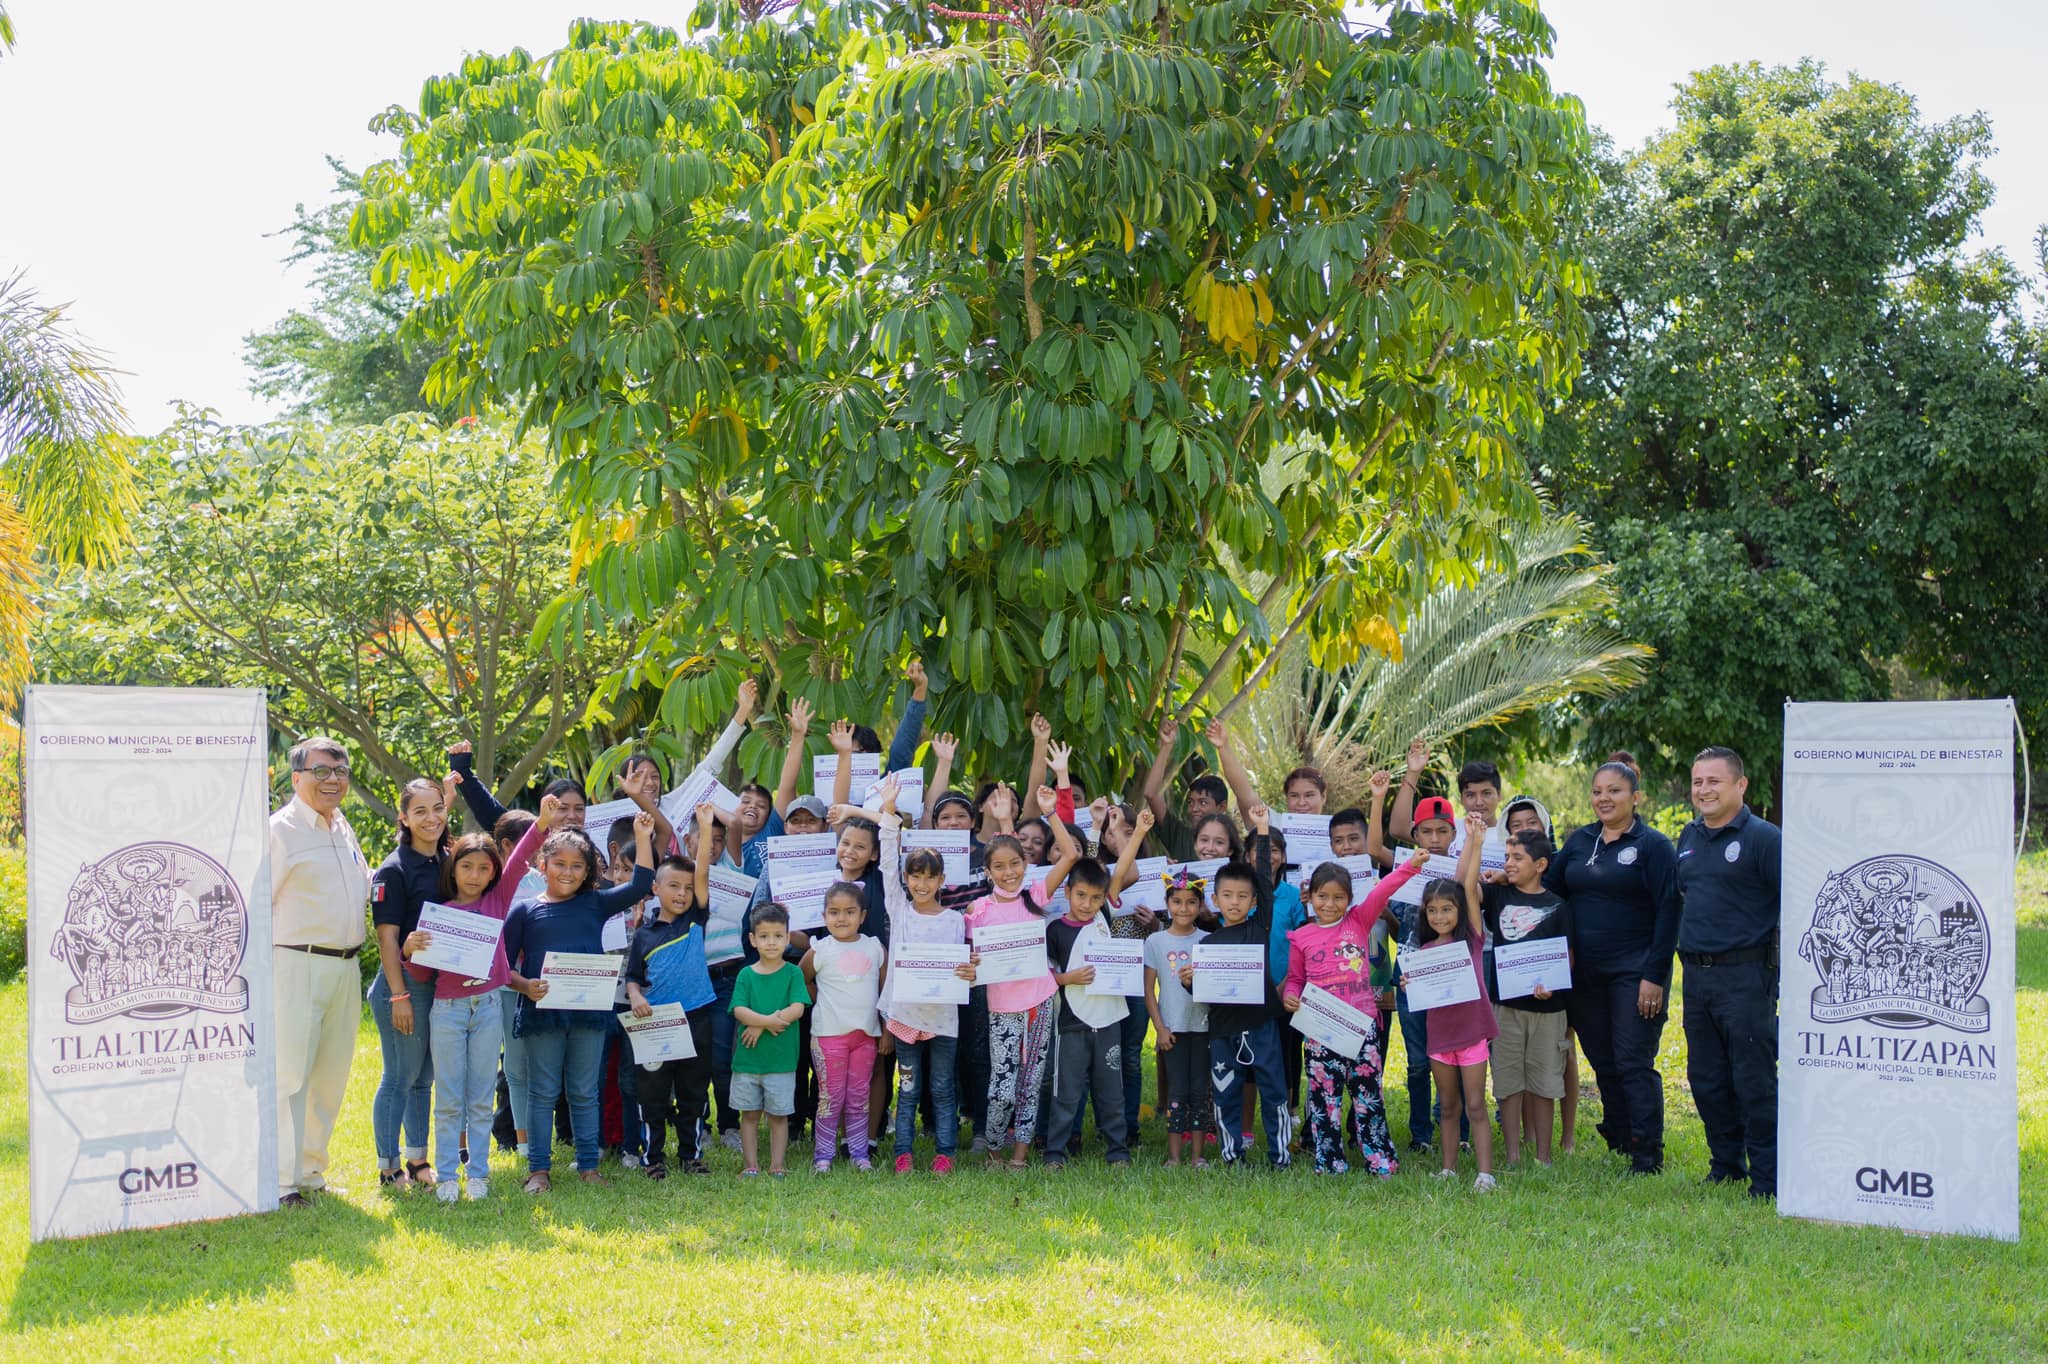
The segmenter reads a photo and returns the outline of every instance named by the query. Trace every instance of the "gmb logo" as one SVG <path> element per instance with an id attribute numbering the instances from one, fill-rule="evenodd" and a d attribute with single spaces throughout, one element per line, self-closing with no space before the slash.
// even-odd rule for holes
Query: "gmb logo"
<path id="1" fill-rule="evenodd" d="M 118 1186 L 124 1194 L 130 1195 L 161 1190 L 194 1188 L 198 1181 L 197 1165 L 193 1161 L 166 1165 L 160 1169 L 132 1168 L 123 1170 L 118 1178 Z"/>
<path id="2" fill-rule="evenodd" d="M 1861 1167 L 1855 1174 L 1856 1185 L 1862 1192 L 1925 1200 L 1933 1197 L 1933 1178 L 1930 1173 L 1914 1171 L 1891 1171 L 1873 1167 Z"/>

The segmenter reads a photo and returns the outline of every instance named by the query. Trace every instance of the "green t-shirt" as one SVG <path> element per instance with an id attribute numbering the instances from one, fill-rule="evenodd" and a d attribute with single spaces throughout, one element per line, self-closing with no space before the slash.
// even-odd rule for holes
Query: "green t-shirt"
<path id="1" fill-rule="evenodd" d="M 730 1008 L 735 1011 L 743 1007 L 764 1015 L 773 1014 L 793 1003 L 811 1004 L 801 969 L 786 963 L 772 974 L 764 974 L 751 965 L 738 972 Z M 732 1068 L 735 1072 L 767 1075 L 793 1073 L 797 1068 L 800 1035 L 799 1024 L 792 1022 L 779 1036 L 764 1031 L 754 1048 L 746 1047 L 736 1032 Z"/>

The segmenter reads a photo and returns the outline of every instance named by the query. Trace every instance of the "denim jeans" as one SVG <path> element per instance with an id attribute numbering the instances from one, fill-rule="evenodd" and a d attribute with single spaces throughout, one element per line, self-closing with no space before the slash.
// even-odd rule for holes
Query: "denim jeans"
<path id="1" fill-rule="evenodd" d="M 738 1112 L 732 1107 L 730 1096 L 732 1061 L 736 1037 L 736 1027 L 730 1009 L 736 974 L 713 975 L 712 979 L 715 993 L 711 1046 L 712 1088 L 716 1106 L 716 1124 L 719 1132 L 736 1132 L 738 1128 Z"/>
<path id="2" fill-rule="evenodd" d="M 529 1170 L 537 1174 L 551 1170 L 554 1124 L 551 1117 L 558 1099 L 567 1092 L 577 1170 L 595 1170 L 599 1162 L 600 1083 L 605 1033 L 588 1028 L 566 1028 L 532 1033 L 527 1037 L 529 1107 L 538 1121 L 529 1130 Z"/>
<path id="3" fill-rule="evenodd" d="M 383 1072 L 372 1105 L 373 1141 L 381 1169 L 394 1169 L 400 1164 L 402 1126 L 405 1140 L 403 1154 L 408 1161 L 422 1161 L 427 1158 L 433 1077 L 429 1038 L 430 1016 L 434 1001 L 434 983 L 406 979 L 415 1024 L 410 1034 L 401 1034 L 393 1027 L 390 989 L 385 975 L 380 969 L 367 995 L 380 1038 Z"/>
<path id="4" fill-rule="evenodd" d="M 528 1127 L 528 1065 L 526 1040 L 513 1035 L 521 995 L 508 987 L 497 992 L 501 1010 L 501 1029 L 503 1057 L 503 1069 L 514 1127 L 518 1131 L 526 1131 Z"/>
<path id="5" fill-rule="evenodd" d="M 899 1071 L 895 1153 L 900 1156 L 911 1153 L 921 1088 L 929 1084 L 934 1107 L 936 1154 L 951 1157 L 958 1152 L 959 1109 L 955 1084 L 958 1038 L 935 1036 L 922 1042 L 912 1043 L 896 1038 L 896 1061 Z"/>
<path id="6" fill-rule="evenodd" d="M 494 992 L 437 1001 L 432 1014 L 430 1035 L 435 1083 L 435 1167 L 438 1180 L 451 1181 L 457 1177 L 463 1136 L 467 1135 L 469 1155 L 468 1172 L 471 1181 L 487 1179 L 497 1064 L 502 1032 L 501 1007 Z"/>

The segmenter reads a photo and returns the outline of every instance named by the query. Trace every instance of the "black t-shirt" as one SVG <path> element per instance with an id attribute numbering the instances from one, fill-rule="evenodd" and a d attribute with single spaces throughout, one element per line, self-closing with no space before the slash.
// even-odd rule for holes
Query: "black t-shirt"
<path id="1" fill-rule="evenodd" d="M 400 845 L 373 874 L 371 892 L 373 924 L 396 926 L 401 944 L 415 929 L 424 903 L 440 901 L 444 851 L 431 856 L 419 853 L 408 840 Z"/>
<path id="2" fill-rule="evenodd" d="M 1543 887 L 1528 893 L 1508 884 L 1483 884 L 1482 889 L 1482 913 L 1486 929 L 1495 946 L 1569 936 L 1571 924 L 1570 907 L 1565 900 Z M 1527 996 L 1501 1002 L 1494 959 L 1490 953 L 1486 958 L 1486 981 L 1490 999 L 1527 1012 L 1552 1013 L 1564 1010 L 1567 992 L 1554 992 L 1546 1001 Z"/>

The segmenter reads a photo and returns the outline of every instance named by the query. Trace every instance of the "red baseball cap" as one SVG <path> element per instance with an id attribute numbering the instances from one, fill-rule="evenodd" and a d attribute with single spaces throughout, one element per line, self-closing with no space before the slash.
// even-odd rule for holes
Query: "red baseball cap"
<path id="1" fill-rule="evenodd" d="M 1451 824 L 1455 829 L 1456 821 L 1451 803 L 1443 797 L 1432 797 L 1419 800 L 1414 810 L 1412 823 L 1418 826 L 1422 823 L 1431 820 L 1441 820 Z"/>

